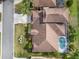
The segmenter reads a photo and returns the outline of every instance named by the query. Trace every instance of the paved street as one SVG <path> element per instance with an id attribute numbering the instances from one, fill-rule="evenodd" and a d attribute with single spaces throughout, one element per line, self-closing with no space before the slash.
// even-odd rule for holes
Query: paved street
<path id="1" fill-rule="evenodd" d="M 2 35 L 2 59 L 13 59 L 13 0 L 5 0 L 3 4 L 3 13 L 4 11 L 3 16 L 3 24 L 2 22 L 3 27 L 2 30 L 3 28 Z"/>

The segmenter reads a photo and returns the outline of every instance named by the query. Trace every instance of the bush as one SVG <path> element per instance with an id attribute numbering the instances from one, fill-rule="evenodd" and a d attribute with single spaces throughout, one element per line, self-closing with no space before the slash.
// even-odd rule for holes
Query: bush
<path id="1" fill-rule="evenodd" d="M 71 25 L 68 25 L 68 38 L 70 42 L 74 42 L 74 41 L 76 37 L 77 36 L 76 31 Z"/>
<path id="2" fill-rule="evenodd" d="M 23 1 L 15 6 L 15 12 L 21 14 L 30 14 L 32 7 L 32 5 L 31 0 L 23 0 Z"/>
<path id="3" fill-rule="evenodd" d="M 73 3 L 73 0 L 68 0 L 66 3 L 67 8 L 68 7 L 71 7 Z"/>

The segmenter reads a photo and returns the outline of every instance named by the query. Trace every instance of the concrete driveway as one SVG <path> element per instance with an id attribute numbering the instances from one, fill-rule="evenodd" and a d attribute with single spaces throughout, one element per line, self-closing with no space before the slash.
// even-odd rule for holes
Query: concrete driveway
<path id="1" fill-rule="evenodd" d="M 14 24 L 22 23 L 23 24 L 27 23 L 27 15 L 17 14 L 15 12 L 14 17 Z"/>
<path id="2" fill-rule="evenodd" d="M 24 24 L 31 23 L 31 16 L 23 15 L 24 14 L 19 14 L 15 13 L 14 16 L 14 24 L 18 24 L 19 23 Z"/>

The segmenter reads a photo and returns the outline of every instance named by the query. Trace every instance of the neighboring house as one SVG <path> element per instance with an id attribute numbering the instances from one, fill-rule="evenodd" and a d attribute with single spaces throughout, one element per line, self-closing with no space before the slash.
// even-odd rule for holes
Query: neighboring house
<path id="1" fill-rule="evenodd" d="M 64 0 L 32 0 L 33 2 L 33 7 L 64 7 Z"/>
<path id="2" fill-rule="evenodd" d="M 56 7 L 56 0 L 33 0 L 33 6 L 36 7 Z"/>
<path id="3" fill-rule="evenodd" d="M 58 37 L 61 36 L 66 36 L 67 32 L 67 28 L 68 14 L 68 10 L 66 10 L 63 8 L 44 8 L 44 10 L 39 10 L 41 11 L 36 10 L 31 13 L 33 13 L 32 18 L 32 31 L 31 32 L 32 36 L 32 40 L 33 48 L 32 52 L 47 52 L 58 51 L 59 48 L 57 47 L 59 47 L 58 42 Z"/>

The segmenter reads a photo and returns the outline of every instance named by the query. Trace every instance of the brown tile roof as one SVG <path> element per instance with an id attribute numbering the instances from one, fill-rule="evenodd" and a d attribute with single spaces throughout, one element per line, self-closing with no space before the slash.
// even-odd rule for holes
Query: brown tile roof
<path id="1" fill-rule="evenodd" d="M 66 20 L 64 16 L 59 14 L 48 14 L 46 17 L 46 19 L 43 19 L 43 23 L 44 22 L 50 23 L 48 22 L 52 23 L 56 23 L 58 22 L 62 23 Z"/>
<path id="2" fill-rule="evenodd" d="M 69 17 L 68 12 L 68 10 L 64 8 L 44 8 L 44 10 L 46 14 L 46 16 L 43 20 L 43 22 L 63 22 L 68 21 Z"/>
<path id="3" fill-rule="evenodd" d="M 42 18 L 40 18 L 40 14 L 39 14 L 40 12 L 37 11 L 33 11 L 33 20 L 32 23 L 33 25 L 32 25 L 32 29 L 35 29 L 35 32 L 39 32 L 35 35 L 32 36 L 33 50 L 32 50 L 33 52 L 52 52 L 52 51 L 55 51 L 58 50 L 58 38 L 59 36 L 65 35 L 65 31 L 66 31 L 65 26 L 64 24 L 59 24 L 59 23 L 57 24 L 57 23 L 40 23 L 40 21 L 41 19 L 43 20 Z M 49 13 L 46 13 L 46 18 L 48 16 L 48 17 L 51 17 L 51 19 L 47 19 L 47 21 L 50 20 L 50 22 L 53 20 L 53 22 L 55 22 L 55 20 L 53 19 L 54 17 L 52 18 L 52 16 L 53 14 L 52 13 L 53 13 L 53 10 L 52 13 L 50 13 L 50 11 L 48 11 Z M 57 18 L 56 20 L 59 21 L 62 18 L 60 17 L 60 19 L 59 18 L 58 16 L 56 17 L 57 13 L 55 14 L 55 17 Z M 52 15 L 49 14 L 52 14 Z M 65 18 L 64 18 L 65 19 Z M 59 20 L 58 19 L 59 19 Z M 44 21 L 45 22 L 45 21 Z"/>
<path id="4" fill-rule="evenodd" d="M 38 46 L 39 45 L 35 46 L 37 44 L 33 44 L 33 50 L 31 51 L 36 52 L 48 52 L 57 51 L 48 43 L 50 42 L 45 41 L 47 40 L 44 41 Z"/>
<path id="5" fill-rule="evenodd" d="M 56 0 L 33 0 L 33 6 L 36 7 L 55 7 L 56 5 Z"/>
<path id="6" fill-rule="evenodd" d="M 37 14 L 38 15 L 37 13 L 39 12 L 37 11 L 38 12 L 33 11 L 33 20 L 32 29 L 36 29 L 39 33 L 36 35 L 32 37 L 34 43 L 38 45 L 43 41 L 46 39 L 46 32 L 45 34 L 46 30 L 45 32 L 46 28 L 46 25 L 44 24 L 40 24 L 40 21 L 39 16 L 38 17 L 34 15 Z"/>

